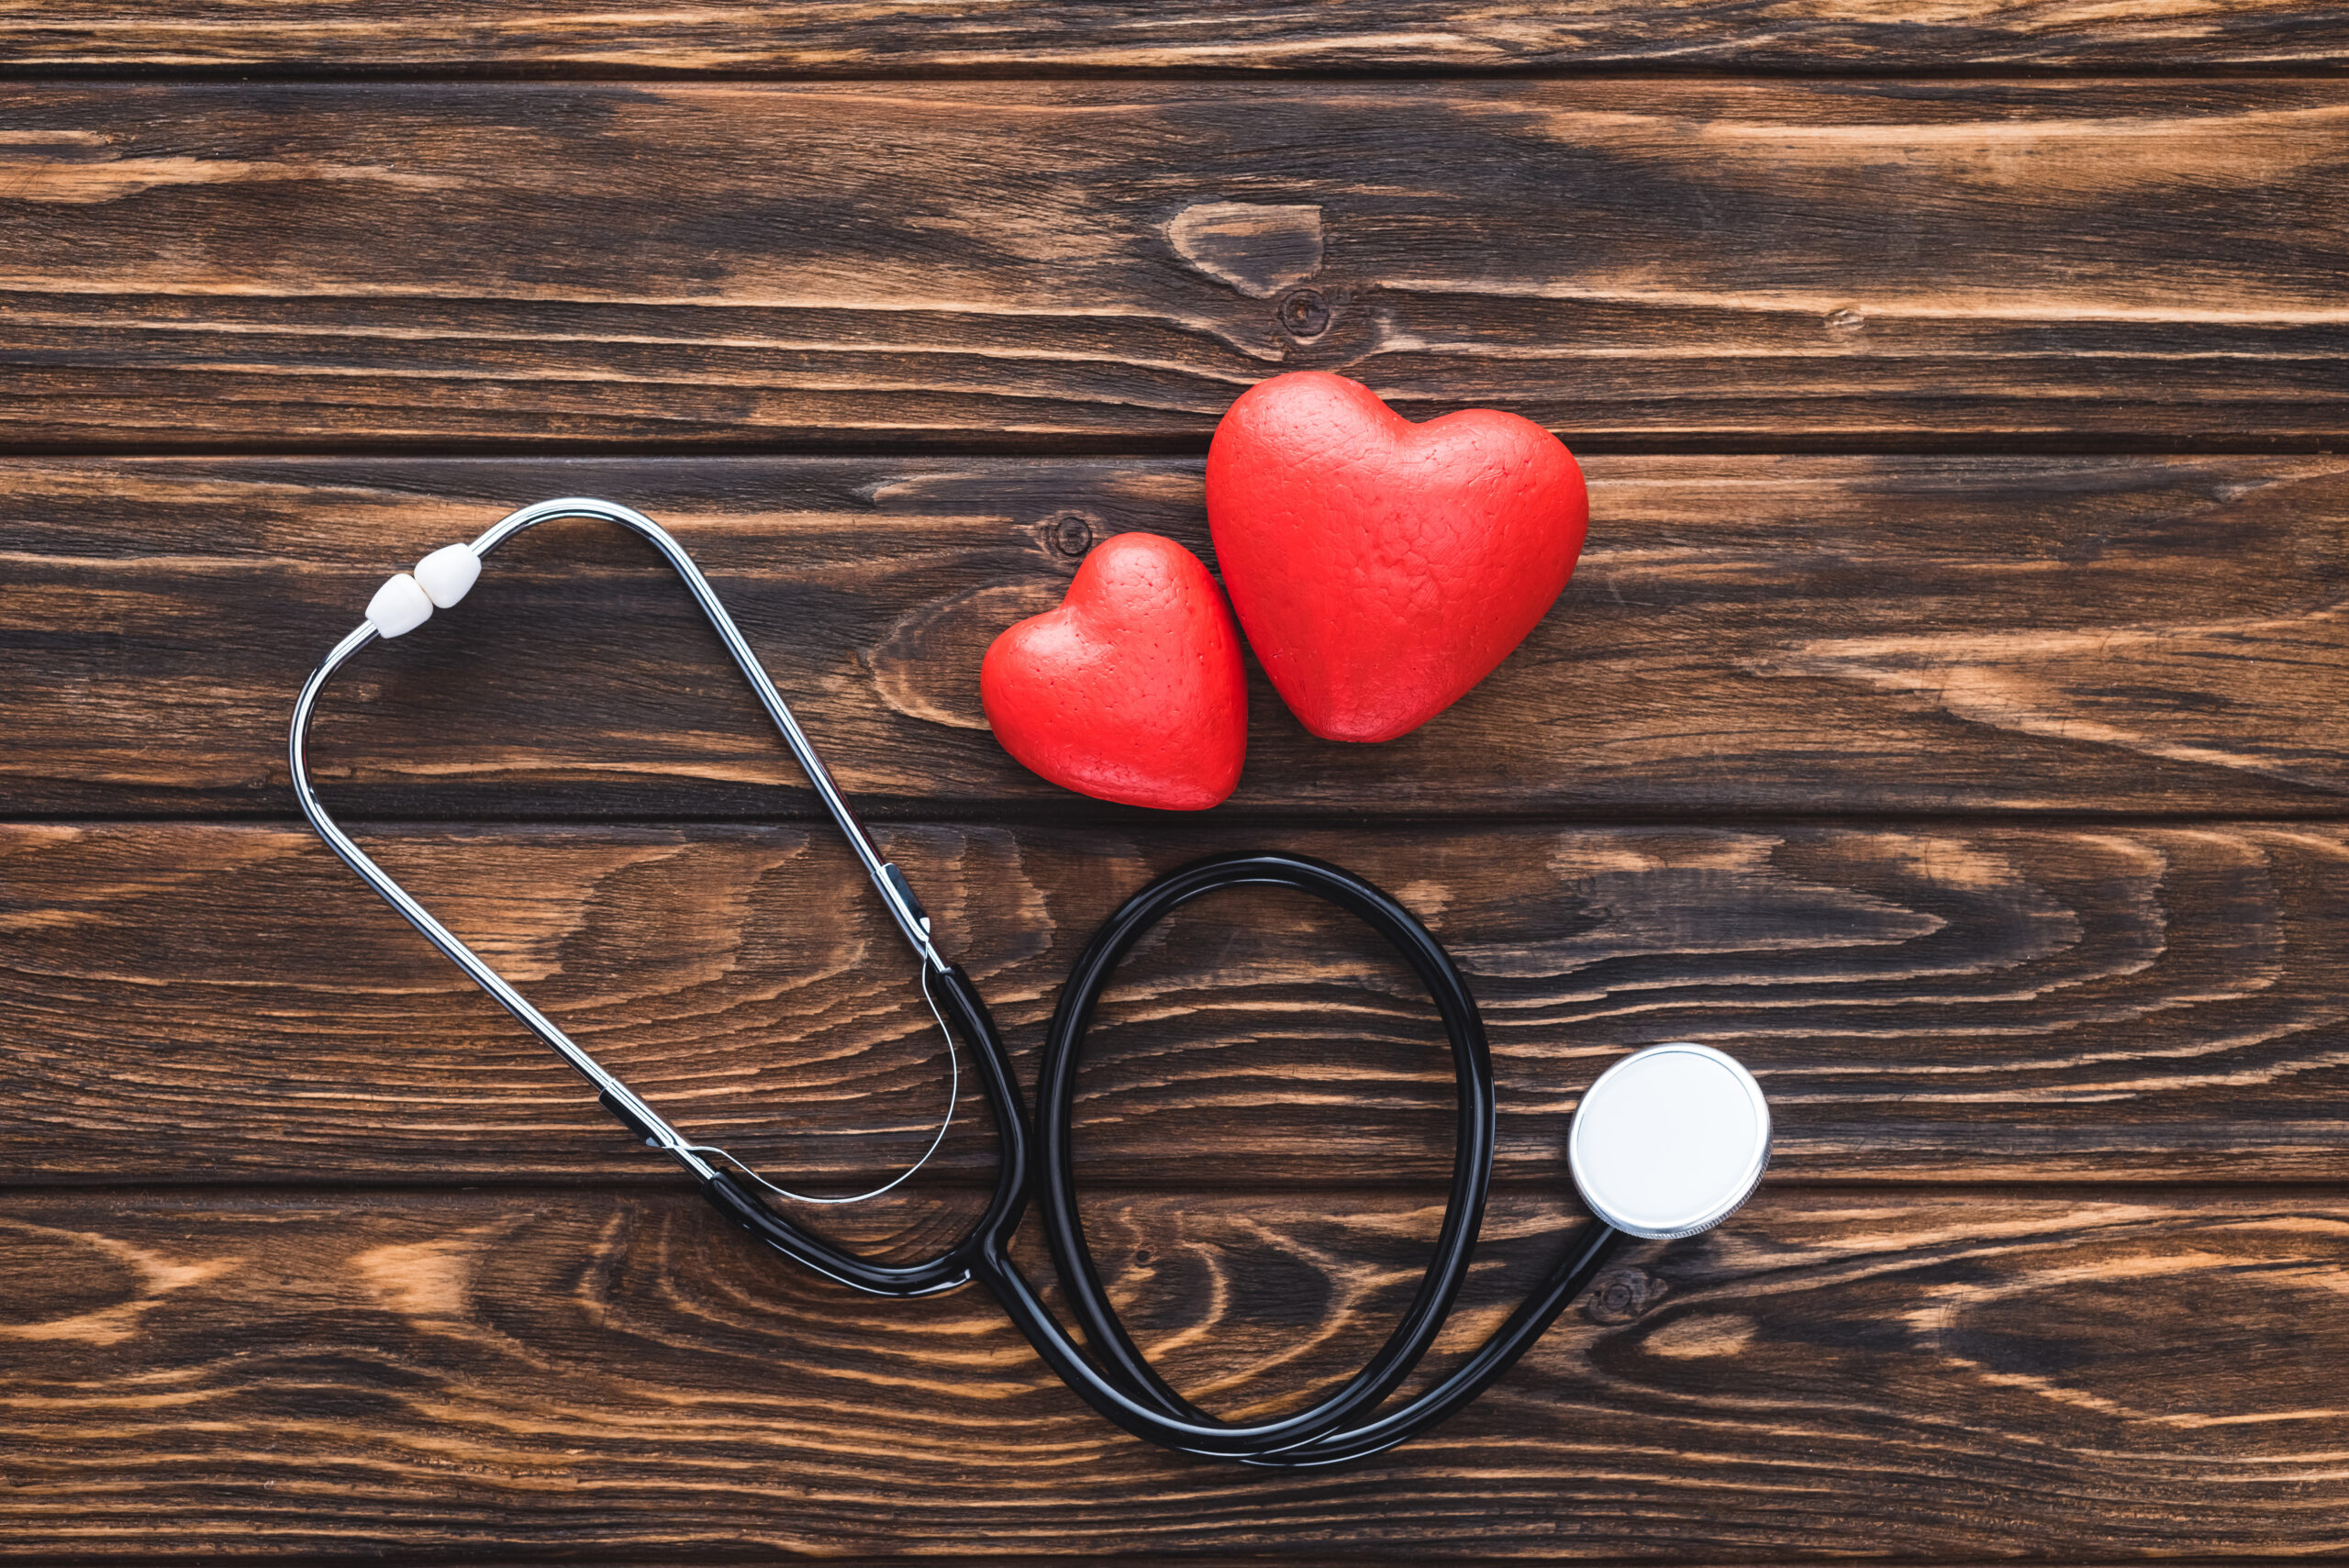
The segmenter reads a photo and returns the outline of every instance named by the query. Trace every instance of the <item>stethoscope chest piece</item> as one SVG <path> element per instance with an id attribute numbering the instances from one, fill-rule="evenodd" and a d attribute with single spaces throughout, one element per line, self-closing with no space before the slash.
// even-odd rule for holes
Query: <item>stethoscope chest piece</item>
<path id="1" fill-rule="evenodd" d="M 1753 1193 L 1769 1162 L 1772 1123 L 1763 1091 L 1749 1073 L 1731 1057 L 1709 1047 L 1679 1041 L 1642 1050 L 1610 1067 L 1586 1091 L 1569 1133 L 1569 1165 L 1585 1201 L 1598 1218 L 1622 1232 L 1650 1240 L 1673 1240 L 1711 1229 L 1731 1215 Z"/>

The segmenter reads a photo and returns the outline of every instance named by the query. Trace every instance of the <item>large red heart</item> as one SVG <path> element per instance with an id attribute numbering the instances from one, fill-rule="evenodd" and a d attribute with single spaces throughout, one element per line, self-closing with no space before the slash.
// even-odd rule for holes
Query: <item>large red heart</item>
<path id="1" fill-rule="evenodd" d="M 1497 410 L 1464 410 L 1418 426 L 1393 412 L 1367 387 L 1331 373 L 1297 372 L 1261 383 L 1236 400 L 1217 428 L 1207 464 L 1206 501 L 1220 573 L 1251 646 L 1287 705 L 1315 735 L 1343 741 L 1384 741 L 1410 731 L 1450 706 L 1495 668 L 1538 623 L 1568 582 L 1587 529 L 1587 498 L 1580 469 L 1562 442 L 1532 422 Z"/>
<path id="2" fill-rule="evenodd" d="M 1052 783 L 1097 798 L 1172 810 L 1200 810 L 1218 805 L 1236 788 L 1246 750 L 1246 690 L 1239 635 L 1215 580 L 1197 558 L 1172 540 L 1138 531 L 1108 539 L 1087 554 L 1058 609 L 1014 624 L 991 644 L 981 671 L 981 701 L 998 740 L 1018 761 Z"/>

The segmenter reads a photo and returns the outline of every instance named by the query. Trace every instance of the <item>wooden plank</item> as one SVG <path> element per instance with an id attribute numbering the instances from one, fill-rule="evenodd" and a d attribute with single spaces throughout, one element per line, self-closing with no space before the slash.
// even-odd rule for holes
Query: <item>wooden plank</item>
<path id="1" fill-rule="evenodd" d="M 1564 1132 L 1580 1088 L 1621 1051 L 1675 1038 L 1712 1041 L 1749 1061 L 1775 1098 L 1782 1178 L 2343 1180 L 2349 1173 L 2343 967 L 2349 964 L 2349 828 L 1850 827 L 1107 829 L 890 826 L 881 835 L 983 988 L 1029 1078 L 1045 1020 L 1083 937 L 1148 875 L 1212 851 L 1274 844 L 1345 863 L 1405 898 L 1449 945 L 1483 1000 L 1501 1085 L 1500 1169 L 1549 1191 L 1565 1187 Z M 580 1084 L 299 828 L 173 824 L 0 828 L 0 1158 L 12 1183 L 676 1178 L 608 1120 Z M 852 1191 L 914 1159 L 944 1107 L 942 1051 L 906 956 L 831 833 L 806 828 L 510 828 L 368 831 L 386 866 L 605 1062 L 688 1130 L 827 1193 Z M 1450 1168 L 1452 1086 L 1441 1032 L 1414 977 L 1367 931 L 1300 895 L 1232 892 L 1176 916 L 1124 968 L 1090 1041 L 1077 1125 L 1087 1180 L 1151 1184 L 1441 1182 Z M 962 1181 L 991 1179 L 995 1140 L 983 1110 L 958 1122 L 939 1168 Z"/>
<path id="2" fill-rule="evenodd" d="M 564 0 L 441 0 L 397 5 L 391 0 L 243 0 L 175 6 L 167 18 L 146 7 L 93 0 L 0 3 L 0 57 L 21 72 L 248 70 L 330 75 L 378 71 L 538 71 L 588 74 L 743 72 L 814 75 L 908 72 L 1187 69 L 1245 70 L 1713 68 L 1809 72 L 2016 66 L 2155 69 L 2216 65 L 2337 69 L 2349 55 L 2349 27 L 2336 8 L 2286 0 L 2168 0 L 2160 6 L 2086 8 L 2051 0 L 1945 5 L 1923 11 L 1895 0 L 1786 0 L 1762 6 L 1709 0 L 1548 6 L 1518 0 L 1419 0 L 1366 10 L 1261 0 L 1250 5 L 1156 6 L 1094 0 L 1038 6 L 974 0 L 946 12 L 913 4 L 640 4 L 620 12 Z"/>
<path id="3" fill-rule="evenodd" d="M 1255 677 L 1251 757 L 1238 795 L 1219 815 L 1675 814 L 2053 809 L 2161 813 L 2339 813 L 2349 786 L 2349 654 L 2338 609 L 2349 564 L 2349 462 L 2342 459 L 1678 458 L 1595 459 L 1593 540 L 1564 599 L 1511 660 L 1454 709 L 1395 744 L 1358 748 L 1313 740 Z M 776 460 L 434 462 L 430 461 L 17 461 L 0 467 L 0 540 L 10 586 L 0 658 L 0 774 L 13 814 L 289 812 L 282 731 L 302 677 L 352 625 L 382 574 L 537 497 L 600 493 L 650 508 L 703 560 L 841 782 L 870 811 L 1031 814 L 1139 826 L 1149 814 L 1084 801 L 1026 773 L 995 745 L 976 699 L 980 656 L 1002 627 L 1055 604 L 1089 543 L 1132 528 L 1166 533 L 1208 556 L 1197 465 L 1182 461 Z M 338 810 L 382 817 L 807 815 L 814 799 L 681 590 L 648 550 L 607 527 L 554 524 L 508 548 L 462 609 L 360 659 L 326 695 L 316 761 Z"/>
<path id="4" fill-rule="evenodd" d="M 2337 1351 L 2349 1333 L 2349 1209 L 2336 1194 L 1880 1197 L 1765 1189 L 1728 1228 L 1688 1242 L 1638 1246 L 1477 1406 L 1399 1453 L 1332 1473 L 1270 1475 L 1174 1458 L 1125 1438 L 1076 1404 L 977 1292 L 909 1304 L 863 1301 L 763 1254 L 687 1195 L 553 1192 L 9 1198 L 0 1216 L 0 1257 L 12 1282 L 0 1353 L 13 1434 L 0 1509 L 10 1555 L 561 1555 L 1230 1552 L 1701 1561 L 1868 1552 L 1914 1558 L 2337 1552 L 2349 1543 Z M 1383 1333 L 1414 1282 L 1436 1215 L 1410 1195 L 1319 1195 L 1312 1204 L 1175 1192 L 1100 1195 L 1088 1223 L 1136 1331 L 1178 1385 L 1224 1413 L 1264 1411 L 1352 1368 Z M 1455 1333 L 1481 1335 L 1559 1247 L 1572 1211 L 1522 1192 L 1506 1195 Z"/>
<path id="5" fill-rule="evenodd" d="M 0 199 L 12 217 L 0 258 L 0 440 L 91 447 L 660 443 L 1198 443 L 1240 389 L 1282 368 L 1350 370 L 1418 417 L 1475 403 L 1512 408 L 1581 439 L 1764 444 L 2170 440 L 2323 443 L 2349 435 L 2349 239 L 2326 217 L 2349 199 L 2349 82 L 2237 81 L 1005 83 L 20 86 L 0 94 Z"/>

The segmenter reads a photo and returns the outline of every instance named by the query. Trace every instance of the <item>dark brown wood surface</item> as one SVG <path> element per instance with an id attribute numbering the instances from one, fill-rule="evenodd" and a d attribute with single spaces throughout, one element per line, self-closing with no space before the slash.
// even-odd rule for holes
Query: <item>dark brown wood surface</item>
<path id="1" fill-rule="evenodd" d="M 2349 1554 L 2349 801 L 2348 26 L 2340 8 L 2275 0 L 1132 6 L 216 0 L 173 7 L 0 1 L 0 1556 L 32 1562 L 1030 1561 L 2187 1562 Z M 1291 1477 L 1178 1460 L 1119 1435 L 1059 1386 L 981 1294 L 876 1305 L 753 1250 L 324 851 L 293 810 L 283 747 L 293 691 L 385 573 L 532 499 L 588 492 L 645 506 L 697 554 L 1029 1062 L 1073 953 L 1151 873 L 1217 849 L 1279 845 L 1355 866 L 1423 914 L 1484 998 L 1504 1104 L 1488 1243 L 1437 1364 L 1493 1327 L 1579 1222 L 1562 1147 L 1582 1086 L 1631 1048 L 1698 1038 L 1747 1059 L 1773 1098 L 1778 1158 L 1753 1205 L 1706 1237 L 1632 1249 L 1484 1401 L 1430 1438 L 1364 1465 Z M 941 1051 L 900 946 L 684 595 L 640 546 L 568 524 L 504 550 L 465 606 L 362 659 L 328 694 L 317 755 L 334 809 L 455 929 L 681 1123 L 821 1192 L 862 1184 L 917 1152 L 941 1102 Z M 1300 366 L 1356 374 L 1415 418 L 1483 404 L 1543 420 L 1586 457 L 1595 527 L 1575 583 L 1523 648 L 1453 712 L 1386 747 L 1313 740 L 1253 672 L 1250 766 L 1229 806 L 1180 818 L 1077 799 L 1025 774 L 985 732 L 974 673 L 996 630 L 1053 603 L 1092 544 L 1141 528 L 1201 551 L 1203 443 L 1238 390 Z M 1262 1415 L 1334 1386 L 1375 1347 L 1417 1281 L 1451 1164 L 1450 1084 L 1431 1007 L 1375 938 L 1306 899 L 1260 891 L 1187 908 L 1127 962 L 1091 1043 L 1075 1139 L 1090 1239 L 1141 1340 L 1208 1408 Z M 976 1113 L 912 1187 L 819 1223 L 898 1258 L 951 1238 L 983 1201 L 994 1141 Z"/>
<path id="2" fill-rule="evenodd" d="M 1225 816 L 1675 814 L 2061 810 L 2153 814 L 2337 814 L 2349 789 L 2349 677 L 2339 605 L 2349 589 L 2349 462 L 2339 458 L 1612 458 L 1590 460 L 1599 528 L 1564 600 L 1513 659 L 1454 709 L 1397 743 L 1362 748 L 1312 739 L 1256 674 L 1249 765 Z M 975 678 L 987 641 L 1015 619 L 1052 607 L 1090 544 L 1133 528 L 1172 535 L 1211 559 L 1196 461 L 61 461 L 0 467 L 17 636 L 0 645 L 0 778 L 28 810 L 66 813 L 290 811 L 281 747 L 290 692 L 359 616 L 380 578 L 530 498 L 586 492 L 630 501 L 666 520 L 705 562 L 844 785 L 888 813 L 1037 811 L 1139 826 L 1165 817 L 1075 799 L 1013 764 L 986 733 Z M 328 692 L 316 764 L 337 809 L 377 816 L 807 815 L 814 798 L 681 587 L 649 549 L 606 526 L 553 525 L 499 551 L 473 599 L 410 638 L 367 653 Z"/>
<path id="3" fill-rule="evenodd" d="M 1172 83 L 24 85 L 0 90 L 0 200 L 16 217 L 0 281 L 0 439 L 76 447 L 899 444 L 1017 449 L 1202 439 L 1239 390 L 1285 367 L 1351 370 L 1416 418 L 1478 403 L 1516 410 L 1581 439 L 1669 445 L 2209 443 L 2320 447 L 2349 438 L 2349 321 L 2340 287 L 2349 239 L 2330 217 L 2349 202 L 2349 83 L 2339 80 L 2092 81 Z"/>
<path id="4" fill-rule="evenodd" d="M 824 0 L 823 4 L 647 3 L 599 7 L 570 0 L 351 0 L 328 6 L 295 0 L 209 0 L 170 6 L 8 0 L 0 6 L 0 57 L 22 71 L 252 71 L 345 75 L 417 70 L 617 74 L 971 72 L 1108 70 L 1585 70 L 1609 67 L 1819 72 L 1970 67 L 2244 67 L 2338 70 L 2349 53 L 2349 28 L 2338 8 L 2304 0 L 2154 0 L 2124 7 L 2072 5 L 2061 0 L 1973 0 L 1921 7 L 1894 0 L 1680 0 L 1544 5 L 1526 0 L 1402 0 L 1376 6 L 1273 0 L 1184 8 L 1130 0 L 974 0 L 946 9 L 898 0 Z"/>
<path id="5" fill-rule="evenodd" d="M 1777 1173 L 1791 1180 L 2334 1179 L 2349 1171 L 2342 973 L 2349 964 L 2349 836 L 2338 826 L 2208 823 L 2187 827 L 1297 828 L 1282 831 L 1208 822 L 1119 829 L 894 825 L 881 836 L 982 986 L 1023 1062 L 1030 1059 L 1078 940 L 1152 873 L 1208 852 L 1275 843 L 1356 868 L 1420 910 L 1468 973 L 1486 1009 L 1503 1093 L 1503 1175 L 1563 1186 L 1564 1132 L 1580 1084 L 1624 1051 L 1670 1039 L 1705 1039 L 1749 1060 L 1777 1095 Z M 295 826 L 86 825 L 0 830 L 0 1009 L 43 1024 L 47 1050 L 20 1052 L 0 1118 L 0 1158 L 57 1182 L 373 1179 L 430 1184 L 562 1175 L 670 1184 L 561 1065 Z M 695 1133 L 841 1192 L 916 1157 L 944 1106 L 941 1044 L 899 946 L 834 834 L 814 827 L 486 826 L 361 831 L 381 862 L 610 1065 Z M 1450 1062 L 1431 1003 L 1377 937 L 1300 895 L 1230 893 L 1178 915 L 1127 962 L 1094 1036 L 1078 1124 L 1086 1180 L 1135 1184 L 1441 1184 L 1451 1161 Z M 974 1180 L 993 1169 L 985 1112 L 966 1120 L 942 1159 Z"/>
<path id="6" fill-rule="evenodd" d="M 162 1510 L 193 1550 L 345 1552 L 383 1539 L 429 1540 L 449 1554 L 575 1551 L 630 1558 L 1105 1552 L 1317 1557 L 1377 1540 L 1380 1558 L 1652 1559 L 1663 1541 L 1708 1562 L 1868 1545 L 1877 1555 L 1946 1560 L 2032 1548 L 2074 1558 L 2336 1550 L 2349 1499 L 2338 1456 L 2343 1395 L 2334 1353 L 2349 1333 L 2349 1211 L 2338 1193 L 1883 1196 L 1769 1190 L 1731 1228 L 1688 1243 L 1639 1246 L 1478 1406 L 1412 1449 L 1355 1467 L 1289 1477 L 1165 1461 L 1085 1411 L 975 1292 L 910 1304 L 863 1303 L 768 1258 L 691 1196 L 519 1188 L 467 1194 L 18 1196 L 0 1209 L 0 1267 L 50 1281 L 38 1307 L 11 1307 L 0 1335 L 18 1442 L 0 1464 L 0 1525 L 20 1554 L 141 1552 Z M 1435 1223 L 1434 1195 L 1319 1195 L 1316 1207 L 1171 1186 L 1095 1196 L 1086 1221 L 1141 1340 L 1203 1404 L 1231 1415 L 1275 1409 L 1351 1371 L 1400 1309 Z M 1488 1258 L 1454 1322 L 1457 1340 L 1488 1327 L 1554 1254 L 1576 1216 L 1554 1198 L 1505 1193 L 1488 1229 Z M 864 1239 L 937 1240 L 877 1224 Z"/>

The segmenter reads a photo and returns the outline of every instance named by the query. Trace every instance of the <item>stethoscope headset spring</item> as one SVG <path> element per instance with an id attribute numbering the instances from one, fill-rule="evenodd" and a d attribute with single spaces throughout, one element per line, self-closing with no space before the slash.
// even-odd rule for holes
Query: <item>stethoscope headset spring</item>
<path id="1" fill-rule="evenodd" d="M 1322 1466 L 1371 1456 L 1430 1429 L 1474 1399 L 1531 1347 L 1629 1237 L 1668 1238 L 1708 1229 L 1744 1202 L 1768 1162 L 1767 1103 L 1745 1069 L 1711 1048 L 1678 1041 L 1618 1061 L 1585 1094 L 1569 1136 L 1569 1163 L 1594 1217 L 1537 1287 L 1470 1356 L 1423 1391 L 1382 1412 L 1442 1330 L 1473 1262 L 1492 1175 L 1497 1118 L 1495 1081 L 1480 1010 L 1467 983 L 1438 940 L 1403 906 L 1360 876 L 1318 860 L 1277 851 L 1218 855 L 1163 874 L 1130 897 L 1097 930 L 1076 962 L 1046 1032 L 1032 1123 L 1001 1035 L 967 973 L 938 953 L 930 918 L 897 866 L 884 860 L 707 579 L 675 539 L 641 513 L 604 500 L 567 497 L 518 509 L 471 542 L 438 550 L 379 588 L 362 624 L 335 646 L 300 690 L 289 731 L 290 778 L 305 815 L 331 850 L 449 959 L 594 1084 L 601 1103 L 640 1140 L 682 1163 L 717 1209 L 780 1253 L 857 1292 L 885 1297 L 922 1297 L 980 1282 L 1051 1368 L 1093 1408 L 1133 1435 L 1182 1452 L 1271 1467 Z M 485 556 L 525 528 L 555 518 L 594 518 L 623 527 L 649 542 L 682 578 L 848 841 L 918 962 L 921 991 L 949 1039 L 966 1051 L 998 1131 L 998 1178 L 985 1211 L 953 1245 L 920 1263 L 878 1264 L 833 1245 L 774 1210 L 758 1189 L 808 1202 L 857 1202 L 903 1183 L 930 1155 L 872 1193 L 846 1199 L 807 1199 L 768 1183 L 722 1150 L 690 1140 L 512 987 L 350 840 L 319 801 L 306 766 L 307 731 L 319 695 L 339 668 L 377 638 L 403 635 L 469 593 Z M 1120 1321 L 1086 1241 L 1076 1199 L 1073 1131 L 1079 1060 L 1098 1004 L 1119 964 L 1160 920 L 1203 895 L 1241 885 L 1282 887 L 1313 895 L 1354 916 L 1389 942 L 1429 990 L 1453 1056 L 1458 1113 L 1451 1186 L 1431 1256 L 1410 1303 L 1376 1353 L 1332 1395 L 1277 1420 L 1230 1424 L 1196 1408 L 1160 1376 Z M 1076 1343 L 1009 1254 L 1030 1197 L 1041 1207 L 1052 1262 L 1092 1354 Z"/>

